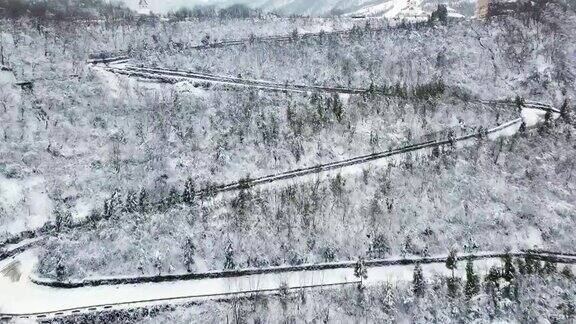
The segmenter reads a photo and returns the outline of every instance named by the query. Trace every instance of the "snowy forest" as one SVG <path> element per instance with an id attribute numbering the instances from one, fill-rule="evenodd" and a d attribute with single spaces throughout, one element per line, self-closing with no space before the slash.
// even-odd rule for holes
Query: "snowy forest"
<path id="1" fill-rule="evenodd" d="M 355 263 L 354 273 L 345 285 L 319 289 L 298 289 L 284 283 L 270 292 L 235 298 L 212 299 L 53 318 L 55 322 L 243 323 L 448 322 L 568 322 L 576 320 L 575 279 L 568 258 L 574 256 L 576 217 L 576 114 L 572 105 L 576 94 L 576 14 L 573 3 L 552 0 L 537 14 L 516 13 L 484 20 L 439 18 L 443 5 L 427 21 L 394 23 L 385 18 L 336 15 L 329 17 L 284 16 L 249 7 L 183 9 L 163 15 L 140 16 L 119 1 L 0 1 L 0 273 L 7 274 L 10 246 L 36 238 L 34 249 L 25 252 L 18 263 L 30 265 L 27 276 L 34 284 L 54 285 L 114 278 L 155 278 L 287 267 Z M 364 270 L 364 261 L 444 257 L 438 266 L 420 268 L 419 262 L 404 263 L 402 280 L 373 280 L 374 266 Z M 158 78 L 154 73 L 132 74 L 140 68 L 167 74 L 201 76 L 196 80 Z M 564 252 L 562 262 L 523 253 L 534 250 Z M 364 156 L 374 159 L 328 170 L 325 165 Z M 257 183 L 259 177 L 278 177 L 311 169 L 306 175 Z M 492 263 L 472 260 L 476 255 L 501 251 Z M 9 284 L 0 280 L 0 295 L 13 293 Z M 252 85 L 263 81 L 276 83 L 281 90 Z M 381 160 L 374 157 L 400 148 L 409 148 Z M 291 91 L 292 86 L 313 87 L 314 91 Z M 11 313 L 0 297 L 0 315 Z M 494 131 L 519 126 L 502 136 Z"/>

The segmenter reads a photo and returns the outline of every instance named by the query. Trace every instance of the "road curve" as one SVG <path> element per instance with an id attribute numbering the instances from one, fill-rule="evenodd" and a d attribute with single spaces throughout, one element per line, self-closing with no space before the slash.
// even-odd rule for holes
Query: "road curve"
<path id="1" fill-rule="evenodd" d="M 335 170 L 342 171 L 365 163 L 377 163 L 381 160 L 390 159 L 396 156 L 426 150 L 431 150 L 443 146 L 469 143 L 479 136 L 486 136 L 491 139 L 495 139 L 501 136 L 510 136 L 517 132 L 523 122 L 528 128 L 536 125 L 544 120 L 546 112 L 553 111 L 553 118 L 557 118 L 560 112 L 552 106 L 540 103 L 535 105 L 527 104 L 521 112 L 522 117 L 496 127 L 490 130 L 468 135 L 463 137 L 441 141 L 429 141 L 410 145 L 386 151 L 318 165 L 250 179 L 242 179 L 225 184 L 215 185 L 194 192 L 198 196 L 212 196 L 218 193 L 245 189 L 259 185 L 318 174 Z M 3 247 L 32 238 L 41 237 L 52 230 L 54 225 L 47 222 L 43 227 L 34 231 L 30 230 L 13 236 L 0 244 L 0 261 L 3 257 Z M 508 101 L 490 101 L 494 103 L 513 105 Z"/>
<path id="2" fill-rule="evenodd" d="M 290 289 L 313 289 L 355 283 L 358 279 L 352 274 L 354 262 L 265 269 L 249 269 L 236 272 L 226 272 L 147 278 L 124 278 L 90 279 L 77 283 L 57 283 L 34 277 L 33 270 L 37 262 L 34 246 L 41 243 L 41 237 L 3 247 L 4 252 L 0 257 L 0 290 L 11 294 L 0 294 L 0 320 L 4 320 L 22 317 L 34 318 L 39 320 L 85 312 L 96 312 L 109 309 L 138 307 L 142 306 L 210 299 L 225 299 L 257 293 L 269 294 L 277 292 L 284 283 Z M 528 128 L 541 123 L 548 112 L 553 112 L 553 119 L 558 117 L 559 111 L 548 105 L 536 102 L 526 102 L 519 118 L 485 131 L 439 141 L 427 141 L 387 151 L 252 179 L 246 179 L 197 192 L 198 195 L 211 195 L 217 192 L 239 190 L 259 185 L 335 170 L 340 170 L 415 152 L 429 154 L 432 149 L 448 145 L 465 146 L 472 144 L 479 138 L 495 139 L 515 134 L 524 122 Z M 445 257 L 431 258 L 393 259 L 368 261 L 369 279 L 364 283 L 373 284 L 384 281 L 393 282 L 411 280 L 413 263 L 424 263 L 423 269 L 427 275 L 446 272 L 444 265 Z M 576 256 L 569 253 L 543 252 L 534 251 L 530 254 L 542 260 L 571 264 L 576 263 Z M 477 267 L 481 272 L 498 263 L 502 254 L 479 253 L 466 256 L 477 259 Z M 523 256 L 525 252 L 517 252 L 515 256 Z"/>
<path id="3" fill-rule="evenodd" d="M 235 298 L 257 294 L 274 294 L 284 287 L 292 291 L 307 289 L 320 289 L 357 283 L 359 279 L 354 276 L 355 261 L 303 266 L 245 270 L 238 271 L 238 276 L 215 276 L 215 272 L 208 278 L 192 280 L 173 278 L 167 281 L 126 284 L 114 284 L 95 286 L 87 284 L 73 289 L 47 287 L 35 284 L 39 279 L 32 279 L 34 266 L 37 261 L 36 251 L 32 249 L 0 262 L 0 273 L 5 269 L 16 269 L 20 274 L 17 280 L 12 276 L 0 276 L 0 291 L 10 291 L 11 294 L 0 294 L 0 319 L 29 318 L 40 320 L 83 313 L 89 313 L 115 309 L 121 309 L 169 304 L 196 302 L 206 300 L 218 300 Z M 411 281 L 414 263 L 421 263 L 426 278 L 437 274 L 449 275 L 449 270 L 444 266 L 447 256 L 431 257 L 394 258 L 390 259 L 365 261 L 369 278 L 363 284 L 373 285 L 385 282 L 394 283 Z M 492 266 L 501 265 L 501 258 L 508 253 L 473 253 L 458 255 L 459 265 L 456 274 L 462 277 L 465 275 L 465 260 L 474 259 L 477 273 L 485 274 Z M 533 252 L 529 253 L 534 259 L 565 264 L 576 264 L 576 256 L 563 255 L 559 257 L 552 252 Z M 508 254 L 514 257 L 525 257 L 528 253 L 520 251 Z"/>
<path id="4" fill-rule="evenodd" d="M 297 92 L 301 93 L 310 92 L 338 93 L 339 94 L 362 94 L 367 93 L 367 89 L 307 85 L 282 83 L 262 80 L 247 79 L 234 77 L 217 75 L 191 71 L 162 69 L 130 66 L 121 67 L 115 66 L 109 66 L 104 68 L 107 71 L 115 74 L 122 75 L 164 83 L 175 83 L 187 81 L 198 83 L 203 83 L 237 87 L 245 87 L 274 92 Z"/>
<path id="5" fill-rule="evenodd" d="M 33 247 L 40 239 L 33 239 L 29 242 L 21 242 L 4 250 L 17 252 L 0 262 L 0 273 L 5 273 L 0 279 L 0 291 L 11 291 L 10 295 L 0 294 L 0 319 L 10 319 L 24 317 L 40 320 L 89 312 L 97 312 L 107 310 L 140 307 L 171 303 L 186 303 L 200 300 L 233 298 L 253 294 L 273 294 L 286 285 L 290 290 L 309 289 L 316 289 L 356 283 L 357 279 L 353 274 L 354 261 L 336 263 L 260 269 L 249 269 L 232 272 L 216 272 L 190 275 L 135 278 L 114 278 L 88 279 L 78 282 L 57 282 L 34 277 L 33 270 L 37 261 L 36 251 Z M 369 285 L 384 282 L 398 282 L 411 280 L 413 263 L 422 263 L 426 277 L 438 273 L 446 274 L 447 270 L 444 266 L 445 256 L 440 257 L 378 260 L 367 261 L 369 279 L 365 283 Z M 460 256 L 463 258 L 472 258 L 477 260 L 476 265 L 479 272 L 485 272 L 491 267 L 499 263 L 503 253 L 479 253 Z M 576 264 L 576 256 L 569 253 L 563 253 L 531 251 L 530 254 L 537 259 L 566 264 Z M 520 118 L 489 130 L 483 135 L 493 139 L 514 134 L 524 119 Z M 413 145 L 403 150 L 393 150 L 375 158 L 383 158 L 395 154 L 401 154 L 433 147 L 432 142 Z M 288 177 L 302 176 L 302 172 L 311 172 L 311 169 L 272 177 L 263 177 L 255 180 L 255 184 L 280 180 Z M 340 168 L 355 163 L 365 163 L 372 159 L 372 155 L 364 157 L 335 162 L 334 167 Z M 452 145 L 464 141 L 474 140 L 478 134 L 471 134 L 460 138 L 434 143 L 438 145 Z M 516 252 L 512 256 L 520 257 L 525 256 L 525 252 Z M 540 111 L 540 115 L 545 112 L 537 108 L 524 108 Z M 331 165 L 327 164 L 322 170 L 331 169 Z M 232 190 L 232 187 L 221 188 L 221 190 Z M 459 272 L 465 269 L 462 263 Z"/>
<path id="6" fill-rule="evenodd" d="M 428 141 L 414 144 L 386 151 L 318 165 L 250 179 L 248 178 L 226 184 L 218 185 L 195 192 L 197 196 L 210 196 L 218 193 L 230 191 L 236 191 L 274 182 L 307 176 L 336 170 L 341 171 L 344 169 L 395 157 L 411 153 L 417 153 L 426 152 L 430 155 L 433 149 L 443 147 L 457 145 L 466 146 L 474 143 L 476 139 L 486 137 L 492 140 L 502 137 L 512 136 L 519 131 L 523 122 L 528 127 L 533 127 L 544 120 L 545 113 L 548 111 L 554 111 L 553 119 L 559 117 L 559 111 L 548 105 L 544 109 L 539 106 L 535 106 L 527 104 L 521 112 L 522 117 L 484 131 L 475 132 L 467 135 L 451 139 L 436 141 Z M 538 120 L 527 121 L 529 115 L 531 119 L 538 118 Z"/>

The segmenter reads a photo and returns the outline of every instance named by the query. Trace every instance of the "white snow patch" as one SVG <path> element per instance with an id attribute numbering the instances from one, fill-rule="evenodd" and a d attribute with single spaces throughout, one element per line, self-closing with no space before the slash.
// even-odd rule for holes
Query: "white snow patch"
<path id="1" fill-rule="evenodd" d="M 23 188 L 21 182 L 16 179 L 7 179 L 0 175 L 0 199 L 3 200 L 6 205 L 15 205 L 22 197 Z"/>
<path id="2" fill-rule="evenodd" d="M 521 114 L 523 119 L 526 124 L 527 127 L 532 127 L 544 121 L 544 118 L 546 114 L 546 111 L 530 108 L 523 108 Z"/>
<path id="3" fill-rule="evenodd" d="M 47 193 L 45 181 L 43 177 L 36 176 L 23 179 L 8 179 L 0 175 L 0 204 L 7 212 L 9 218 L 3 220 L 0 229 L 11 233 L 15 233 L 30 229 L 35 229 L 41 227 L 47 222 L 52 210 L 52 202 Z"/>
<path id="4" fill-rule="evenodd" d="M 179 82 L 175 84 L 177 91 L 182 92 L 186 92 L 191 94 L 196 97 L 201 98 L 205 98 L 209 96 L 209 92 L 199 87 L 195 87 L 192 82 L 184 81 L 183 82 Z"/>

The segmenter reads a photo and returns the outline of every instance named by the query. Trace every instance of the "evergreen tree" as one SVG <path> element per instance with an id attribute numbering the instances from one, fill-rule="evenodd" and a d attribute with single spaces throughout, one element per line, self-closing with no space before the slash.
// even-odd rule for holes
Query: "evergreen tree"
<path id="1" fill-rule="evenodd" d="M 494 307 L 497 307 L 498 303 L 497 302 L 497 295 L 499 291 L 500 285 L 500 281 L 501 275 L 500 270 L 496 267 L 494 266 L 490 268 L 489 272 L 486 276 L 484 281 L 485 283 L 485 288 L 488 294 L 490 294 L 492 298 L 492 300 Z"/>
<path id="2" fill-rule="evenodd" d="M 479 279 L 478 275 L 475 274 L 473 265 L 473 261 L 470 259 L 468 259 L 466 267 L 466 277 L 465 294 L 468 299 L 469 299 L 478 294 L 480 290 L 480 286 Z"/>
<path id="3" fill-rule="evenodd" d="M 523 121 L 520 126 L 519 131 L 520 134 L 524 134 L 526 132 L 527 128 L 527 126 L 525 122 Z"/>
<path id="4" fill-rule="evenodd" d="M 447 285 L 448 296 L 451 298 L 455 298 L 458 296 L 459 292 L 460 280 L 459 278 L 452 277 L 447 279 L 446 283 Z"/>
<path id="5" fill-rule="evenodd" d="M 527 270 L 525 261 L 520 258 L 517 258 L 516 261 L 516 266 L 518 270 L 518 271 L 521 275 L 525 275 L 527 274 Z"/>
<path id="6" fill-rule="evenodd" d="M 451 128 L 448 132 L 447 139 L 450 143 L 451 146 L 454 147 L 456 143 L 456 135 L 454 130 L 452 129 Z"/>
<path id="7" fill-rule="evenodd" d="M 567 99 L 565 99 L 561 107 L 560 112 L 561 116 L 565 121 L 570 122 L 570 101 L 567 97 Z"/>
<path id="8" fill-rule="evenodd" d="M 103 218 L 107 220 L 111 218 L 112 213 L 112 209 L 108 200 L 106 200 L 104 201 L 103 212 Z"/>
<path id="9" fill-rule="evenodd" d="M 298 40 L 299 36 L 298 28 L 297 30 L 296 28 L 292 31 L 291 36 L 292 40 Z"/>
<path id="10" fill-rule="evenodd" d="M 55 223 L 56 231 L 59 232 L 71 227 L 72 223 L 72 217 L 71 213 L 67 210 L 60 206 L 57 206 L 54 211 Z"/>
<path id="11" fill-rule="evenodd" d="M 551 111 L 549 110 L 545 112 L 544 119 L 544 123 L 542 123 L 538 129 L 538 130 L 540 134 L 544 134 L 548 132 L 551 129 L 552 125 L 552 118 L 553 116 Z"/>
<path id="12" fill-rule="evenodd" d="M 502 274 L 502 278 L 503 278 L 509 282 L 513 281 L 516 276 L 516 272 L 515 268 L 513 264 L 512 256 L 508 253 L 503 257 L 504 267 Z"/>
<path id="13" fill-rule="evenodd" d="M 545 124 L 549 125 L 551 123 L 552 119 L 553 116 L 551 111 L 549 110 L 547 110 L 545 114 Z"/>
<path id="14" fill-rule="evenodd" d="M 370 84 L 370 85 L 366 92 L 367 92 L 367 93 L 370 97 L 374 96 L 376 92 L 376 88 L 373 81 Z"/>
<path id="15" fill-rule="evenodd" d="M 56 276 L 56 280 L 61 282 L 65 280 L 66 274 L 66 269 L 62 262 L 63 261 L 59 258 L 57 261 L 57 264 L 55 268 Z"/>
<path id="16" fill-rule="evenodd" d="M 333 94 L 332 103 L 332 110 L 335 117 L 338 122 L 341 122 L 343 118 L 343 104 L 340 99 L 339 94 L 335 93 Z"/>
<path id="17" fill-rule="evenodd" d="M 136 195 L 137 194 L 133 191 L 129 191 L 126 197 L 126 198 L 124 206 L 124 211 L 130 213 L 137 211 L 138 207 L 138 203 Z"/>
<path id="18" fill-rule="evenodd" d="M 458 259 L 457 258 L 457 254 L 456 250 L 451 250 L 445 264 L 447 269 L 451 270 L 452 274 L 452 278 L 454 278 L 454 272 L 457 268 L 457 263 Z"/>
<path id="19" fill-rule="evenodd" d="M 122 210 L 122 206 L 123 204 L 119 194 L 118 191 L 114 191 L 110 198 L 105 201 L 104 206 L 104 217 L 105 219 L 109 219 L 113 217 L 116 212 Z"/>
<path id="20" fill-rule="evenodd" d="M 438 21 L 444 24 L 447 24 L 448 20 L 448 12 L 447 8 L 445 4 L 438 4 L 437 9 L 433 11 L 430 17 L 429 22 L 434 23 L 432 22 Z"/>
<path id="21" fill-rule="evenodd" d="M 518 96 L 516 96 L 515 101 L 515 103 L 518 109 L 521 110 L 525 105 L 525 101 L 522 97 Z"/>
<path id="22" fill-rule="evenodd" d="M 542 274 L 546 275 L 550 275 L 555 273 L 557 272 L 557 268 L 556 264 L 550 261 L 546 261 L 544 264 L 544 266 L 542 269 Z"/>
<path id="23" fill-rule="evenodd" d="M 413 279 L 413 291 L 416 297 L 423 297 L 426 289 L 426 285 L 425 278 L 424 278 L 421 266 L 418 262 L 414 268 Z"/>
<path id="24" fill-rule="evenodd" d="M 445 24 L 447 24 L 448 20 L 448 11 L 446 5 L 442 4 L 439 4 L 437 9 L 438 13 L 438 17 L 441 22 Z"/>
<path id="25" fill-rule="evenodd" d="M 280 285 L 279 290 L 279 298 L 284 314 L 286 313 L 288 306 L 289 299 L 290 295 L 290 292 L 288 284 L 286 282 L 282 282 Z"/>
<path id="26" fill-rule="evenodd" d="M 187 238 L 183 248 L 184 260 L 184 264 L 188 272 L 191 272 L 194 265 L 195 264 L 194 257 L 196 250 L 196 248 L 192 239 L 191 238 Z"/>
<path id="27" fill-rule="evenodd" d="M 177 190 L 175 188 L 171 188 L 168 196 L 166 200 L 166 206 L 164 207 L 170 207 L 179 204 L 181 201 L 181 197 Z"/>
<path id="28" fill-rule="evenodd" d="M 504 267 L 502 270 L 501 278 L 505 279 L 509 284 L 504 287 L 503 291 L 504 295 L 508 297 L 508 298 L 517 297 L 518 291 L 518 287 L 516 277 L 516 270 L 514 266 L 512 256 L 508 253 L 503 257 Z"/>
<path id="29" fill-rule="evenodd" d="M 235 269 L 236 266 L 234 260 L 234 252 L 232 244 L 230 242 L 226 250 L 225 256 L 225 260 L 224 269 L 227 270 L 231 270 Z"/>
<path id="30" fill-rule="evenodd" d="M 367 269 L 362 258 L 360 258 L 356 264 L 354 270 L 354 275 L 358 278 L 360 279 L 360 283 L 359 287 L 362 288 L 363 286 L 363 280 L 368 278 L 367 271 Z"/>
<path id="31" fill-rule="evenodd" d="M 206 47 L 208 47 L 210 44 L 211 40 L 210 35 L 206 34 L 202 40 L 201 41 L 202 45 Z"/>
<path id="32" fill-rule="evenodd" d="M 193 181 L 192 178 L 188 178 L 185 184 L 185 187 L 182 196 L 182 201 L 187 204 L 191 204 L 194 202 L 195 194 L 195 186 Z"/>
<path id="33" fill-rule="evenodd" d="M 145 189 L 142 189 L 140 192 L 138 200 L 138 208 L 140 213 L 146 213 L 148 209 L 148 195 Z"/>
<path id="34" fill-rule="evenodd" d="M 494 267 L 491 267 L 485 279 L 486 284 L 490 284 L 496 286 L 494 287 L 499 287 L 499 281 L 501 277 L 501 271 L 496 266 L 492 266 Z"/>
<path id="35" fill-rule="evenodd" d="M 572 280 L 574 279 L 574 275 L 572 270 L 570 266 L 568 265 L 567 265 L 563 268 L 562 273 L 562 275 L 568 279 Z"/>

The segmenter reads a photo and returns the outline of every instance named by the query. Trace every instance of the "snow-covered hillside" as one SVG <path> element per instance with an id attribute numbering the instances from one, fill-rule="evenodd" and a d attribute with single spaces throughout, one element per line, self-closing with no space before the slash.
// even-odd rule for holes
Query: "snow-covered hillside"
<path id="1" fill-rule="evenodd" d="M 380 16 L 392 19 L 396 18 L 401 19 L 413 19 L 418 20 L 427 18 L 428 14 L 421 9 L 420 1 L 406 0 L 392 0 L 366 6 L 359 10 L 353 12 L 352 15 L 371 16 Z"/>
<path id="2" fill-rule="evenodd" d="M 418 17 L 422 18 L 427 16 L 432 9 L 439 3 L 444 3 L 458 10 L 461 6 L 461 1 L 446 1 L 440 2 L 432 0 L 426 0 L 422 1 L 416 0 L 319 0 L 315 1 L 303 0 L 264 0 L 264 2 L 253 3 L 253 7 L 259 7 L 267 11 L 276 11 L 287 14 L 316 15 L 341 14 L 349 16 L 375 16 L 400 19 L 405 18 Z M 468 4 L 474 2 L 465 0 Z"/>

